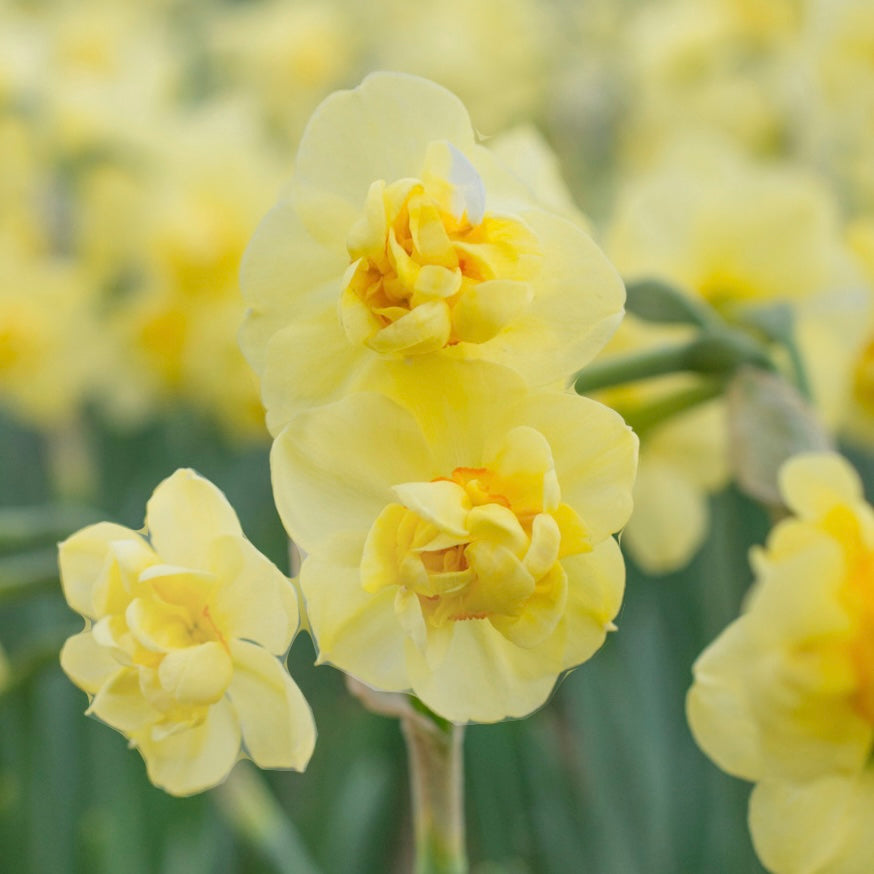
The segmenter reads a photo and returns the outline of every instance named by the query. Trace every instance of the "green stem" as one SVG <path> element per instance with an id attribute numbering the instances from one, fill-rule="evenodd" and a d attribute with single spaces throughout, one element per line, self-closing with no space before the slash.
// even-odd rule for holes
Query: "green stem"
<path id="1" fill-rule="evenodd" d="M 794 337 L 790 337 L 785 339 L 783 344 L 787 351 L 789 358 L 792 367 L 796 385 L 801 395 L 808 401 L 813 401 L 812 389 L 809 380 L 806 366 Z"/>
<path id="2" fill-rule="evenodd" d="M 723 393 L 725 386 L 723 379 L 703 380 L 697 385 L 649 403 L 632 408 L 619 410 L 626 422 L 640 436 L 649 430 L 674 416 L 687 411 L 718 397 Z"/>
<path id="3" fill-rule="evenodd" d="M 418 712 L 401 717 L 401 724 L 409 755 L 416 852 L 414 872 L 418 874 L 465 874 L 468 870 L 465 850 L 463 800 L 463 766 L 462 753 L 463 727 L 432 719 Z"/>
<path id="4" fill-rule="evenodd" d="M 686 342 L 649 349 L 623 356 L 617 356 L 593 363 L 577 374 L 573 385 L 578 394 L 588 394 L 602 389 L 672 373 L 690 372 L 708 375 L 727 375 L 746 363 L 769 370 L 773 369 L 773 363 L 764 347 L 742 331 L 723 330 L 716 332 L 705 332 Z"/>
<path id="5" fill-rule="evenodd" d="M 588 394 L 598 390 L 626 383 L 684 370 L 687 357 L 689 343 L 644 350 L 627 355 L 612 357 L 589 365 L 575 377 L 574 390 L 579 394 Z"/>

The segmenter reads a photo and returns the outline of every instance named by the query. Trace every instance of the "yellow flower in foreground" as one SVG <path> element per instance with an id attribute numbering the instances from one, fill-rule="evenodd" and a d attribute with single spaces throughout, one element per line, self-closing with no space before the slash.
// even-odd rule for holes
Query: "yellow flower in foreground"
<path id="1" fill-rule="evenodd" d="M 434 711 L 455 722 L 489 722 L 527 714 L 545 702 L 559 674 L 589 658 L 602 644 L 621 603 L 625 570 L 613 533 L 623 526 L 630 512 L 637 440 L 616 413 L 593 401 L 562 392 L 529 393 L 513 371 L 483 362 L 450 362 L 432 359 L 385 368 L 381 394 L 365 392 L 298 414 L 274 442 L 271 460 L 275 500 L 288 532 L 309 555 L 302 568 L 301 584 L 320 662 L 329 662 L 379 690 L 412 690 Z"/>
<path id="2" fill-rule="evenodd" d="M 61 580 L 68 604 L 86 618 L 86 630 L 68 639 L 61 653 L 61 666 L 73 682 L 93 697 L 88 711 L 125 735 L 144 757 L 151 782 L 175 795 L 189 795 L 221 783 L 243 752 L 261 767 L 304 769 L 311 755 L 316 735 L 310 708 L 278 657 L 286 651 L 299 623 L 294 587 L 243 535 L 235 513 L 219 489 L 190 470 L 179 470 L 158 486 L 147 506 L 146 535 L 118 525 L 102 522 L 79 531 L 60 545 Z"/>
<path id="3" fill-rule="evenodd" d="M 744 612 L 700 657 L 694 667 L 695 681 L 687 700 L 688 719 L 698 744 L 720 767 L 732 774 L 758 782 L 751 801 L 750 822 L 755 845 L 766 866 L 778 874 L 862 874 L 870 869 L 872 845 L 870 823 L 874 810 L 874 771 L 871 764 L 874 722 L 874 510 L 864 501 L 861 483 L 849 464 L 834 454 L 804 454 L 789 461 L 781 470 L 781 491 L 794 516 L 777 524 L 765 548 L 751 554 L 757 578 Z"/>
<path id="4" fill-rule="evenodd" d="M 352 388 L 369 388 L 380 366 L 393 360 L 431 355 L 453 359 L 482 358 L 512 366 L 534 385 L 564 380 L 594 356 L 620 321 L 625 293 L 618 275 L 592 240 L 575 223 L 543 209 L 537 196 L 477 142 L 464 106 L 451 93 L 426 80 L 399 74 L 373 74 L 358 89 L 335 93 L 318 107 L 302 139 L 289 192 L 263 221 L 243 259 L 242 286 L 251 307 L 242 333 L 242 348 L 260 376 L 270 430 L 276 435 L 300 407 L 336 399 Z"/>

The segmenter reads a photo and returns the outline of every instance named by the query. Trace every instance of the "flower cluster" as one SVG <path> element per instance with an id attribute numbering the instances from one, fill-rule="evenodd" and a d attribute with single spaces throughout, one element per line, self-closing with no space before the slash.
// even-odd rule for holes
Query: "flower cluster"
<path id="1" fill-rule="evenodd" d="M 562 390 L 560 384 L 595 355 L 622 318 L 623 286 L 614 269 L 580 225 L 542 206 L 551 194 L 530 189 L 477 140 L 458 98 L 429 81 L 398 74 L 373 74 L 356 90 L 336 93 L 320 106 L 304 132 L 289 193 L 264 220 L 244 258 L 243 289 L 250 305 L 242 337 L 243 350 L 260 374 L 269 427 L 275 436 L 271 459 L 274 496 L 288 533 L 307 554 L 300 581 L 319 656 L 378 690 L 413 691 L 427 706 L 452 722 L 491 721 L 526 715 L 545 701 L 560 674 L 587 659 L 601 645 L 621 602 L 624 571 L 614 534 L 628 520 L 637 441 L 615 412 Z"/>

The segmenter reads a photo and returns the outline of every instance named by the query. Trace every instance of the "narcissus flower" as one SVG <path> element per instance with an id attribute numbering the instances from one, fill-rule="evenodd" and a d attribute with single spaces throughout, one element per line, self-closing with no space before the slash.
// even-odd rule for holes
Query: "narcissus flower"
<path id="1" fill-rule="evenodd" d="M 514 372 L 486 362 L 450 362 L 434 358 L 411 365 L 401 362 L 385 368 L 379 393 L 362 392 L 297 415 L 274 443 L 271 461 L 275 499 L 288 532 L 309 555 L 301 571 L 301 584 L 320 662 L 329 662 L 375 688 L 390 691 L 412 690 L 432 709 L 453 722 L 490 722 L 525 715 L 545 702 L 559 674 L 589 658 L 602 644 L 621 603 L 625 571 L 616 541 L 609 535 L 623 526 L 631 510 L 631 486 L 636 464 L 637 440 L 617 414 L 596 402 L 561 392 L 530 393 Z"/>
<path id="2" fill-rule="evenodd" d="M 262 223 L 244 257 L 242 284 L 250 309 L 240 342 L 260 377 L 270 430 L 276 435 L 300 407 L 333 400 L 352 388 L 368 388 L 385 362 L 433 355 L 455 359 L 482 358 L 512 366 L 534 385 L 563 380 L 591 359 L 619 323 L 625 295 L 620 278 L 595 244 L 578 225 L 542 208 L 540 199 L 478 143 L 463 105 L 451 93 L 426 80 L 399 74 L 373 74 L 358 89 L 334 93 L 317 109 L 302 139 L 289 192 Z"/>
<path id="3" fill-rule="evenodd" d="M 794 516 L 776 525 L 765 548 L 752 553 L 757 580 L 744 612 L 697 660 L 687 710 L 694 736 L 706 753 L 728 773 L 758 782 L 751 804 L 750 819 L 754 841 L 765 864 L 777 874 L 848 874 L 867 870 L 871 859 L 870 831 L 859 827 L 874 814 L 871 759 L 874 736 L 874 513 L 864 500 L 860 480 L 847 462 L 833 454 L 804 454 L 789 461 L 781 471 L 781 491 Z"/>
<path id="4" fill-rule="evenodd" d="M 310 708 L 278 657 L 285 653 L 298 626 L 297 597 L 289 580 L 245 539 L 233 509 L 216 487 L 190 470 L 179 470 L 159 485 L 147 505 L 146 536 L 122 526 L 102 522 L 79 531 L 59 546 L 62 588 L 70 606 L 86 618 L 86 630 L 68 639 L 61 653 L 61 665 L 72 681 L 92 697 L 88 711 L 125 735 L 144 757 L 151 782 L 175 795 L 189 795 L 221 783 L 243 752 L 261 767 L 304 769 L 311 755 L 316 735 Z"/>

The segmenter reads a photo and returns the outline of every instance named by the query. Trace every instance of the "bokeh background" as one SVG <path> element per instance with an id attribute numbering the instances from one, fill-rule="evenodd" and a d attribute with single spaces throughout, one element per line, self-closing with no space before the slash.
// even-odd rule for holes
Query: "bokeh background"
<path id="1" fill-rule="evenodd" d="M 313 706 L 320 735 L 306 774 L 260 774 L 239 764 L 229 785 L 193 799 L 172 799 L 148 784 L 141 759 L 112 730 L 82 715 L 87 703 L 57 667 L 59 644 L 81 625 L 59 594 L 55 543 L 83 524 L 107 518 L 138 529 L 152 488 L 179 466 L 192 466 L 225 491 L 254 544 L 287 571 L 287 544 L 270 494 L 266 433 L 255 380 L 235 345 L 243 308 L 236 277 L 246 243 L 292 173 L 296 142 L 310 113 L 325 95 L 382 68 L 432 77 L 461 96 L 483 138 L 495 138 L 510 160 L 565 211 L 581 210 L 610 255 L 623 203 L 668 167 L 678 196 L 697 184 L 686 164 L 722 173 L 721 157 L 806 175 L 828 203 L 829 230 L 852 269 L 854 290 L 874 280 L 874 9 L 867 0 L 449 0 L 439 3 L 338 0 L 0 0 L 0 870 L 25 874 L 195 872 L 398 873 L 409 869 L 411 824 L 405 755 L 397 723 L 363 711 L 331 667 L 313 668 L 313 649 L 304 633 L 294 642 L 288 665 Z M 626 601 L 615 633 L 592 661 L 563 679 L 549 704 L 527 720 L 468 729 L 465 754 L 469 854 L 475 874 L 675 874 L 760 872 L 745 825 L 747 786 L 722 774 L 696 749 L 685 723 L 683 702 L 696 656 L 736 614 L 751 579 L 746 551 L 768 533 L 769 515 L 719 475 L 701 493 L 710 513 L 709 534 L 684 568 L 647 574 L 630 558 Z M 871 356 L 863 330 L 840 374 L 826 418 L 868 482 L 874 483 L 869 453 L 874 394 Z"/>

